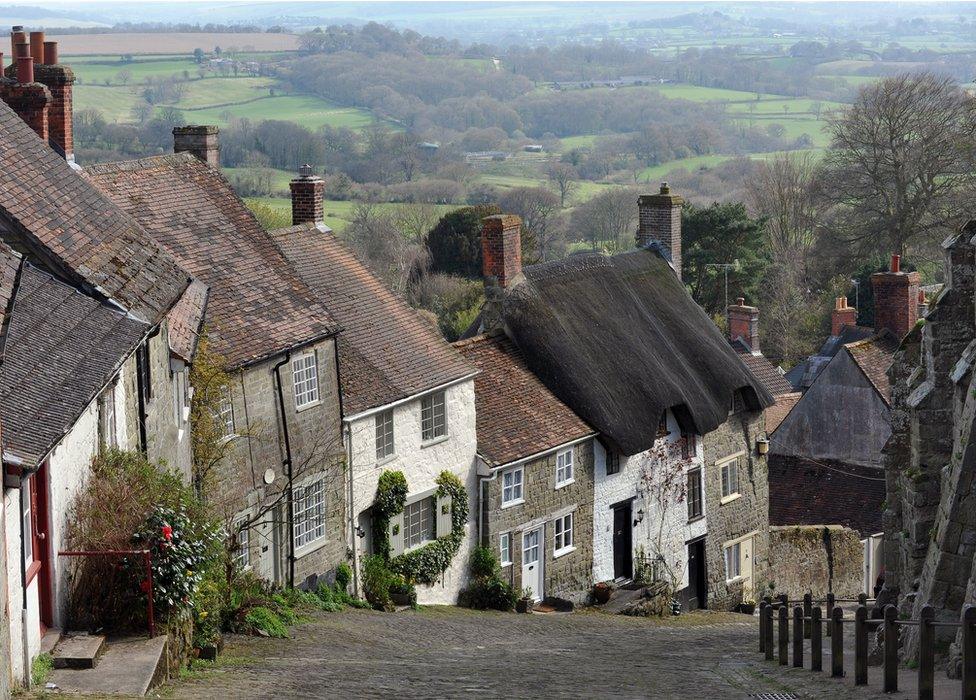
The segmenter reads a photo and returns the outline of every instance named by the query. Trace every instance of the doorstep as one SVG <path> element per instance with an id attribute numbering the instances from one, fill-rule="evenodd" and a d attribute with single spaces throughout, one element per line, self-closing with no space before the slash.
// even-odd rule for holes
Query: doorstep
<path id="1" fill-rule="evenodd" d="M 47 680 L 62 692 L 85 694 L 143 696 L 166 678 L 166 634 L 150 639 L 142 637 L 110 638 L 106 644 L 96 667 L 84 669 L 54 669 Z"/>
<path id="2" fill-rule="evenodd" d="M 57 669 L 90 669 L 95 667 L 105 644 L 105 637 L 101 635 L 90 635 L 86 633 L 67 633 L 53 649 L 52 654 L 53 667 Z"/>

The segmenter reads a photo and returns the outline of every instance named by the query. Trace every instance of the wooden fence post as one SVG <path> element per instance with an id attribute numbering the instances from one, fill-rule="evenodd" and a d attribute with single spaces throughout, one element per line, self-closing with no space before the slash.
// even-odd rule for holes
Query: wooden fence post
<path id="1" fill-rule="evenodd" d="M 803 668 L 803 653 L 804 631 L 803 608 L 798 605 L 793 608 L 793 667 L 799 668 Z"/>
<path id="2" fill-rule="evenodd" d="M 976 607 L 967 603 L 963 608 L 961 619 L 962 627 L 962 700 L 976 700 Z"/>
<path id="3" fill-rule="evenodd" d="M 789 625 L 788 620 L 788 608 L 784 605 L 779 608 L 778 613 L 778 637 L 779 665 L 788 665 L 788 629 Z"/>
<path id="4" fill-rule="evenodd" d="M 815 606 L 811 612 L 811 671 L 822 671 L 822 611 L 820 606 Z"/>
<path id="5" fill-rule="evenodd" d="M 828 621 L 826 630 L 826 634 L 829 638 L 832 633 L 832 627 L 833 613 L 835 601 L 835 597 L 833 593 L 828 593 L 826 597 L 826 607 L 825 616 Z"/>
<path id="6" fill-rule="evenodd" d="M 810 639 L 811 635 L 811 624 L 812 602 L 812 592 L 806 592 L 803 597 L 803 613 L 804 619 L 803 624 L 804 634 L 804 638 Z"/>
<path id="7" fill-rule="evenodd" d="M 890 604 L 884 607 L 884 681 L 883 686 L 884 692 L 896 692 L 898 688 L 898 639 L 897 608 Z"/>
<path id="8" fill-rule="evenodd" d="M 919 631 L 918 700 L 933 700 L 934 696 L 935 636 L 933 623 L 935 616 L 934 608 L 929 605 L 924 605 L 920 612 Z"/>
<path id="9" fill-rule="evenodd" d="M 859 605 L 855 612 L 854 624 L 855 638 L 854 645 L 855 667 L 855 685 L 866 685 L 868 682 L 868 672 L 867 657 L 868 653 L 867 616 L 867 609 L 865 605 Z"/>
<path id="10" fill-rule="evenodd" d="M 859 593 L 858 596 L 858 604 L 866 606 L 867 602 L 867 594 L 865 593 Z"/>
<path id="11" fill-rule="evenodd" d="M 831 622 L 832 633 L 831 640 L 831 677 L 844 677 L 843 648 L 843 608 L 837 607 L 832 609 Z"/>
<path id="12" fill-rule="evenodd" d="M 759 606 L 759 652 L 765 652 L 765 612 L 767 605 L 766 601 L 762 601 Z"/>
<path id="13" fill-rule="evenodd" d="M 773 607 L 770 603 L 765 610 L 764 628 L 763 630 L 765 637 L 765 659 L 771 662 L 774 658 L 774 652 L 773 617 L 774 611 Z"/>

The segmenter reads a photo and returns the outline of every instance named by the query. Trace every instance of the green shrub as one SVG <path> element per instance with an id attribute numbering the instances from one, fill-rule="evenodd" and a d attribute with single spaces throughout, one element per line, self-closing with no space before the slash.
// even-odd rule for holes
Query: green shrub
<path id="1" fill-rule="evenodd" d="M 287 638 L 288 634 L 285 624 L 276 612 L 267 607 L 259 606 L 251 609 L 246 613 L 244 620 L 247 629 L 250 633 L 263 632 L 268 636 L 276 638 Z"/>
<path id="2" fill-rule="evenodd" d="M 53 659 L 51 655 L 47 653 L 43 653 L 36 657 L 31 664 L 31 682 L 32 686 L 41 686 L 45 684 L 48 676 L 53 669 Z"/>
<path id="3" fill-rule="evenodd" d="M 335 579 L 336 588 L 343 590 L 347 590 L 352 578 L 352 571 L 349 565 L 343 562 L 337 567 Z"/>
<path id="4" fill-rule="evenodd" d="M 389 569 L 383 557 L 379 555 L 370 555 L 363 560 L 363 586 L 365 598 L 375 609 L 384 610 L 392 609 L 392 602 L 390 598 L 390 588 L 396 582 L 397 578 Z"/>
<path id="5" fill-rule="evenodd" d="M 499 567 L 496 557 L 489 547 L 478 547 L 473 551 L 469 564 L 472 581 L 468 588 L 463 591 L 460 600 L 461 604 L 475 609 L 492 609 L 506 611 L 514 609 L 518 598 L 518 594 L 509 583 L 501 580 Z"/>
<path id="6" fill-rule="evenodd" d="M 477 546 L 472 553 L 470 564 L 470 572 L 472 577 L 477 578 L 489 578 L 497 574 L 499 567 L 497 559 L 492 551 L 489 547 L 481 546 Z"/>

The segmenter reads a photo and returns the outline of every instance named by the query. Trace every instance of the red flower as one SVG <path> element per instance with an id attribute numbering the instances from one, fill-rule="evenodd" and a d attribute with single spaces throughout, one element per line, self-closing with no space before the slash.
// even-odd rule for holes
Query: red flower
<path id="1" fill-rule="evenodd" d="M 172 540 L 173 530 L 170 525 L 164 525 L 162 528 L 162 533 L 165 540 L 168 541 Z"/>
<path id="2" fill-rule="evenodd" d="M 141 583 L 141 588 L 142 592 L 148 594 L 150 590 L 150 584 L 148 579 L 144 579 Z"/>

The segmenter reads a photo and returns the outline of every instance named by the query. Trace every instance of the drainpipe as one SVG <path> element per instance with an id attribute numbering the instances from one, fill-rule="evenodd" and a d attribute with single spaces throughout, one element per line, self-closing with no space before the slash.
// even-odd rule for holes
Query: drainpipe
<path id="1" fill-rule="evenodd" d="M 350 536 L 350 544 L 353 560 L 354 590 L 358 596 L 360 592 L 360 562 L 357 538 L 356 517 L 354 499 L 353 461 L 352 438 L 352 424 L 346 423 L 344 427 L 347 461 L 348 510 L 349 514 L 347 519 Z"/>
<path id="2" fill-rule="evenodd" d="M 486 498 L 485 493 L 488 483 L 496 480 L 500 470 L 495 469 L 490 477 L 479 477 L 479 487 L 478 520 L 479 526 L 478 537 L 482 546 L 487 546 L 485 541 L 483 516 L 484 512 L 483 502 Z"/>
<path id="3" fill-rule="evenodd" d="M 293 465 L 285 406 L 280 373 L 280 368 L 291 360 L 291 350 L 288 350 L 284 359 L 272 368 L 276 378 L 279 407 L 281 414 L 285 452 L 285 459 L 284 466 L 286 466 L 288 481 L 288 504 L 289 557 L 289 571 L 288 575 L 289 587 L 294 588 L 295 566 L 294 523 L 294 500 Z"/>

